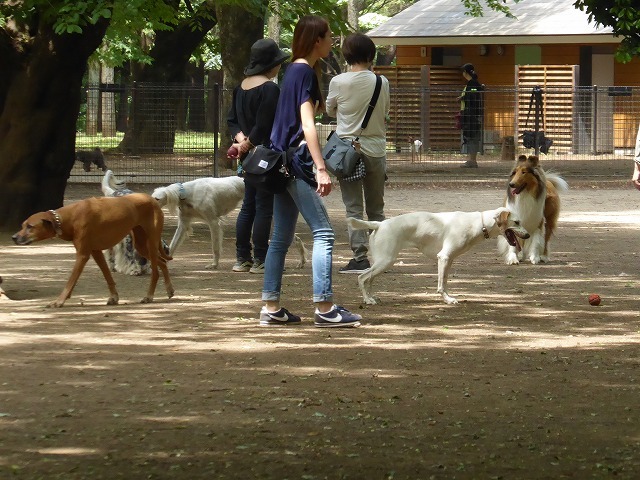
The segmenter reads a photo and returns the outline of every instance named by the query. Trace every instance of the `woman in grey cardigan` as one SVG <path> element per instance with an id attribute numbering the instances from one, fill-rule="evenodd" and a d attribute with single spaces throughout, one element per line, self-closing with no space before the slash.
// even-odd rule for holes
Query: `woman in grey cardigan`
<path id="1" fill-rule="evenodd" d="M 364 34 L 356 33 L 348 36 L 343 43 L 343 53 L 350 70 L 331 79 L 326 105 L 327 115 L 337 118 L 336 134 L 341 138 L 358 139 L 366 173 L 363 179 L 353 181 L 339 180 L 342 198 L 346 208 L 346 216 L 362 220 L 366 209 L 367 220 L 378 221 L 384 220 L 384 188 L 386 177 L 386 120 L 390 106 L 389 82 L 385 77 L 381 77 L 382 82 L 380 94 L 368 124 L 364 131 L 360 128 L 372 97 L 376 82 L 376 75 L 370 70 L 376 53 L 374 42 Z M 354 256 L 345 267 L 340 268 L 339 273 L 360 273 L 369 268 L 370 263 L 367 257 L 368 249 L 368 236 L 365 230 L 349 230 L 350 245 Z"/>

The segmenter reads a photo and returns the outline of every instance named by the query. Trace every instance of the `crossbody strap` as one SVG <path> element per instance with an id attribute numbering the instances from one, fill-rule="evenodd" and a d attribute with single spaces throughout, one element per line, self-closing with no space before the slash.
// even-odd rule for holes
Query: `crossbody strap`
<path id="1" fill-rule="evenodd" d="M 376 75 L 376 82 L 373 94 L 361 126 L 360 135 L 367 126 L 371 117 L 379 96 L 381 89 L 382 81 L 380 75 Z M 359 137 L 356 137 L 356 142 Z"/>

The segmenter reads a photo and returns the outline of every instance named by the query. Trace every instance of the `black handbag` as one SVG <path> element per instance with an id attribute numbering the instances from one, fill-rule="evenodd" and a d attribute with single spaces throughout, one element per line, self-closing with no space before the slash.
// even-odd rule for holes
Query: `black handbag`
<path id="1" fill-rule="evenodd" d="M 287 152 L 278 152 L 262 145 L 258 145 L 248 152 L 242 162 L 243 175 L 246 182 L 259 190 L 265 191 L 275 194 L 284 193 L 291 178 L 288 168 Z"/>
<path id="2" fill-rule="evenodd" d="M 353 172 L 361 157 L 359 151 L 358 136 L 353 140 L 343 139 L 338 136 L 335 131 L 332 131 L 327 138 L 327 142 L 323 149 L 322 153 L 327 170 L 339 179 L 345 176 L 350 176 Z M 376 74 L 376 82 L 373 95 L 362 123 L 360 135 L 368 124 L 380 94 L 382 81 L 380 76 Z"/>

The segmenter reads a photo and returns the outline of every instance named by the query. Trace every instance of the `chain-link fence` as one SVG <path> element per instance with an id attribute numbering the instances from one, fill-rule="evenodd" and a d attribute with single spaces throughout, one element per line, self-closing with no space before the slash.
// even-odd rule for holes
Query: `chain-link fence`
<path id="1" fill-rule="evenodd" d="M 391 176 L 444 181 L 467 181 L 471 178 L 503 179 L 517 155 L 539 153 L 543 167 L 561 172 L 568 177 L 614 179 L 628 177 L 640 118 L 640 87 L 537 88 L 519 90 L 513 87 L 489 87 L 482 94 L 483 113 L 480 123 L 481 153 L 478 157 L 479 170 L 464 171 L 458 167 L 466 158 L 464 135 L 471 132 L 457 129 L 455 117 L 460 108 L 460 87 L 447 87 L 391 89 L 391 111 L 387 137 L 388 168 Z M 226 106 L 232 92 L 213 86 L 133 84 L 129 85 L 99 85 L 88 87 L 78 123 L 77 150 L 101 150 L 106 165 L 118 175 L 139 183 L 165 183 L 207 176 L 226 176 L 235 174 L 234 165 L 223 155 L 230 143 L 226 127 Z M 71 173 L 71 181 L 98 181 L 102 174 L 94 164 L 86 172 L 83 163 L 77 162 Z M 321 144 L 334 126 L 324 116 L 317 124 Z"/>

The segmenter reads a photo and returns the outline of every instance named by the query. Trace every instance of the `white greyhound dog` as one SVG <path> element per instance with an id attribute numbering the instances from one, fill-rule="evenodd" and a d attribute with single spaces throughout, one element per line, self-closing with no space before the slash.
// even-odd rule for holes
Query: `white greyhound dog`
<path id="1" fill-rule="evenodd" d="M 443 212 L 439 213 L 419 212 L 408 213 L 379 222 L 348 218 L 347 223 L 353 229 L 373 229 L 369 241 L 369 252 L 373 260 L 372 267 L 359 275 L 358 282 L 362 292 L 364 303 L 375 304 L 380 302 L 371 294 L 372 280 L 392 266 L 401 250 L 408 247 L 415 247 L 426 256 L 438 255 L 438 291 L 448 305 L 458 303 L 456 299 L 447 293 L 447 283 L 449 271 L 454 259 L 468 250 L 483 239 L 494 238 L 503 235 L 511 245 L 519 245 L 516 237 L 529 238 L 528 232 L 520 226 L 520 221 L 505 207 L 479 212 Z"/>
<path id="2" fill-rule="evenodd" d="M 210 230 L 213 256 L 213 261 L 207 268 L 217 269 L 222 249 L 223 237 L 221 223 L 221 219 L 237 207 L 244 197 L 244 180 L 237 176 L 231 176 L 220 178 L 206 177 L 182 183 L 175 183 L 165 187 L 156 188 L 152 194 L 162 207 L 166 206 L 171 214 L 178 214 L 178 225 L 169 247 L 170 254 L 174 255 L 177 249 L 182 243 L 187 235 L 192 233 L 191 223 L 195 220 L 201 220 L 208 224 Z M 306 262 L 307 249 L 296 234 L 295 243 L 301 257 L 296 268 L 302 268 Z"/>

